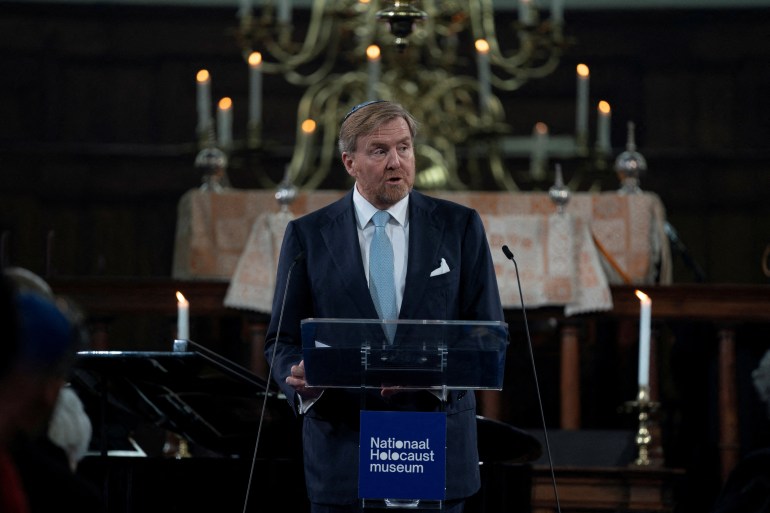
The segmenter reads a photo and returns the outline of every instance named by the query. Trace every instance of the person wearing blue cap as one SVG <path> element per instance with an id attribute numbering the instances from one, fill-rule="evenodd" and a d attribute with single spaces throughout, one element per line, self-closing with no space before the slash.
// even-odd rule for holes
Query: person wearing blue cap
<path id="1" fill-rule="evenodd" d="M 2 391 L 4 412 L 10 424 L 12 438 L 9 443 L 9 449 L 21 480 L 30 513 L 46 512 L 72 508 L 81 512 L 103 512 L 107 508 L 98 488 L 91 482 L 74 473 L 66 453 L 49 438 L 48 433 L 50 422 L 82 342 L 81 332 L 76 318 L 63 300 L 59 300 L 43 288 L 31 286 L 14 273 L 3 273 L 13 279 L 17 288 L 12 304 L 18 325 L 17 335 L 18 351 L 10 368 Z"/>

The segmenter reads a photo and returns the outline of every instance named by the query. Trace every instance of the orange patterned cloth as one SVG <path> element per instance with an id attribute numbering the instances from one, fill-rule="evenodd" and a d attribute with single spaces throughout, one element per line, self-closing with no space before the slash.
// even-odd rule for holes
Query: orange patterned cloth
<path id="1" fill-rule="evenodd" d="M 508 244 L 518 264 L 526 307 L 564 305 L 566 315 L 612 309 L 609 284 L 622 282 L 622 276 L 636 284 L 671 283 L 670 249 L 663 229 L 665 211 L 659 198 L 654 194 L 620 195 L 616 193 L 574 193 L 563 214 L 559 214 L 546 193 L 465 192 L 430 192 L 432 196 L 448 199 L 476 209 L 484 222 L 491 247 L 504 308 L 521 307 L 514 265 L 502 254 L 501 247 Z M 195 189 L 185 194 L 179 203 L 173 275 L 177 279 L 221 280 L 230 282 L 225 301 L 226 306 L 270 313 L 279 251 L 285 227 L 290 220 L 339 199 L 346 191 L 316 191 L 300 193 L 288 209 L 282 210 L 271 191 L 261 190 L 233 190 L 222 193 L 211 193 Z"/>

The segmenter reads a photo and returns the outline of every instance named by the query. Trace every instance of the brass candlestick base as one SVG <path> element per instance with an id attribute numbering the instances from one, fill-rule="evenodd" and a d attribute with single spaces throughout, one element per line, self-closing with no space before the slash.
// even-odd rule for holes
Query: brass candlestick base
<path id="1" fill-rule="evenodd" d="M 625 402 L 626 412 L 638 412 L 639 425 L 635 440 L 638 450 L 638 456 L 632 465 L 639 466 L 649 466 L 653 464 L 653 460 L 650 457 L 650 447 L 653 441 L 652 430 L 651 414 L 657 411 L 659 403 L 650 400 L 650 391 L 648 386 L 640 386 L 636 401 Z"/>

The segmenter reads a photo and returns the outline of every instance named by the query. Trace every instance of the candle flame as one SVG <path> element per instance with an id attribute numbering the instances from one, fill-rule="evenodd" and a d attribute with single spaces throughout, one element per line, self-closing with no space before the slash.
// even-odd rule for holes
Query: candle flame
<path id="1" fill-rule="evenodd" d="M 208 70 L 204 69 L 197 71 L 196 78 L 197 82 L 201 83 L 206 82 L 209 80 L 210 76 Z"/>
<path id="2" fill-rule="evenodd" d="M 611 108 L 609 103 L 603 100 L 601 101 L 600 101 L 598 105 L 598 109 L 601 113 L 605 114 L 609 114 L 611 112 Z"/>
<path id="3" fill-rule="evenodd" d="M 543 122 L 537 122 L 535 125 L 535 131 L 539 134 L 544 135 L 548 134 L 549 130 L 547 124 Z"/>
<path id="4" fill-rule="evenodd" d="M 256 67 L 260 65 L 262 61 L 262 56 L 260 52 L 255 51 L 250 54 L 248 58 L 248 64 L 251 66 Z"/>
<path id="5" fill-rule="evenodd" d="M 219 109 L 222 110 L 229 110 L 232 106 L 232 99 L 228 97 L 224 97 L 219 100 L 218 105 Z"/>
<path id="6" fill-rule="evenodd" d="M 186 305 L 189 303 L 188 302 L 184 296 L 180 291 L 177 291 L 176 293 L 176 297 L 179 304 L 182 305 Z"/>
<path id="7" fill-rule="evenodd" d="M 376 45 L 369 45 L 366 50 L 366 54 L 369 60 L 376 60 L 380 58 L 380 54 L 381 54 L 380 48 Z"/>
<path id="8" fill-rule="evenodd" d="M 312 119 L 308 118 L 303 121 L 301 125 L 301 129 L 305 134 L 309 134 L 313 133 L 316 129 L 316 122 Z"/>
<path id="9" fill-rule="evenodd" d="M 475 41 L 475 47 L 478 52 L 482 54 L 485 54 L 489 52 L 490 48 L 489 43 L 484 39 L 479 39 Z"/>
<path id="10" fill-rule="evenodd" d="M 577 70 L 577 74 L 581 77 L 588 77 L 590 73 L 589 71 L 589 67 L 586 65 L 581 63 L 577 65 L 576 70 Z"/>
<path id="11" fill-rule="evenodd" d="M 651 302 L 651 301 L 648 295 L 639 290 L 636 290 L 635 293 L 642 303 L 646 303 Z"/>

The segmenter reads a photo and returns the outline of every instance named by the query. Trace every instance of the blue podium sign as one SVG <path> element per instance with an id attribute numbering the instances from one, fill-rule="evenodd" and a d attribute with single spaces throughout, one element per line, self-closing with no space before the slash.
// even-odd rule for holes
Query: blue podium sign
<path id="1" fill-rule="evenodd" d="M 446 475 L 446 413 L 429 412 L 369 411 L 361 410 L 360 418 L 359 499 L 403 499 L 444 500 Z"/>

